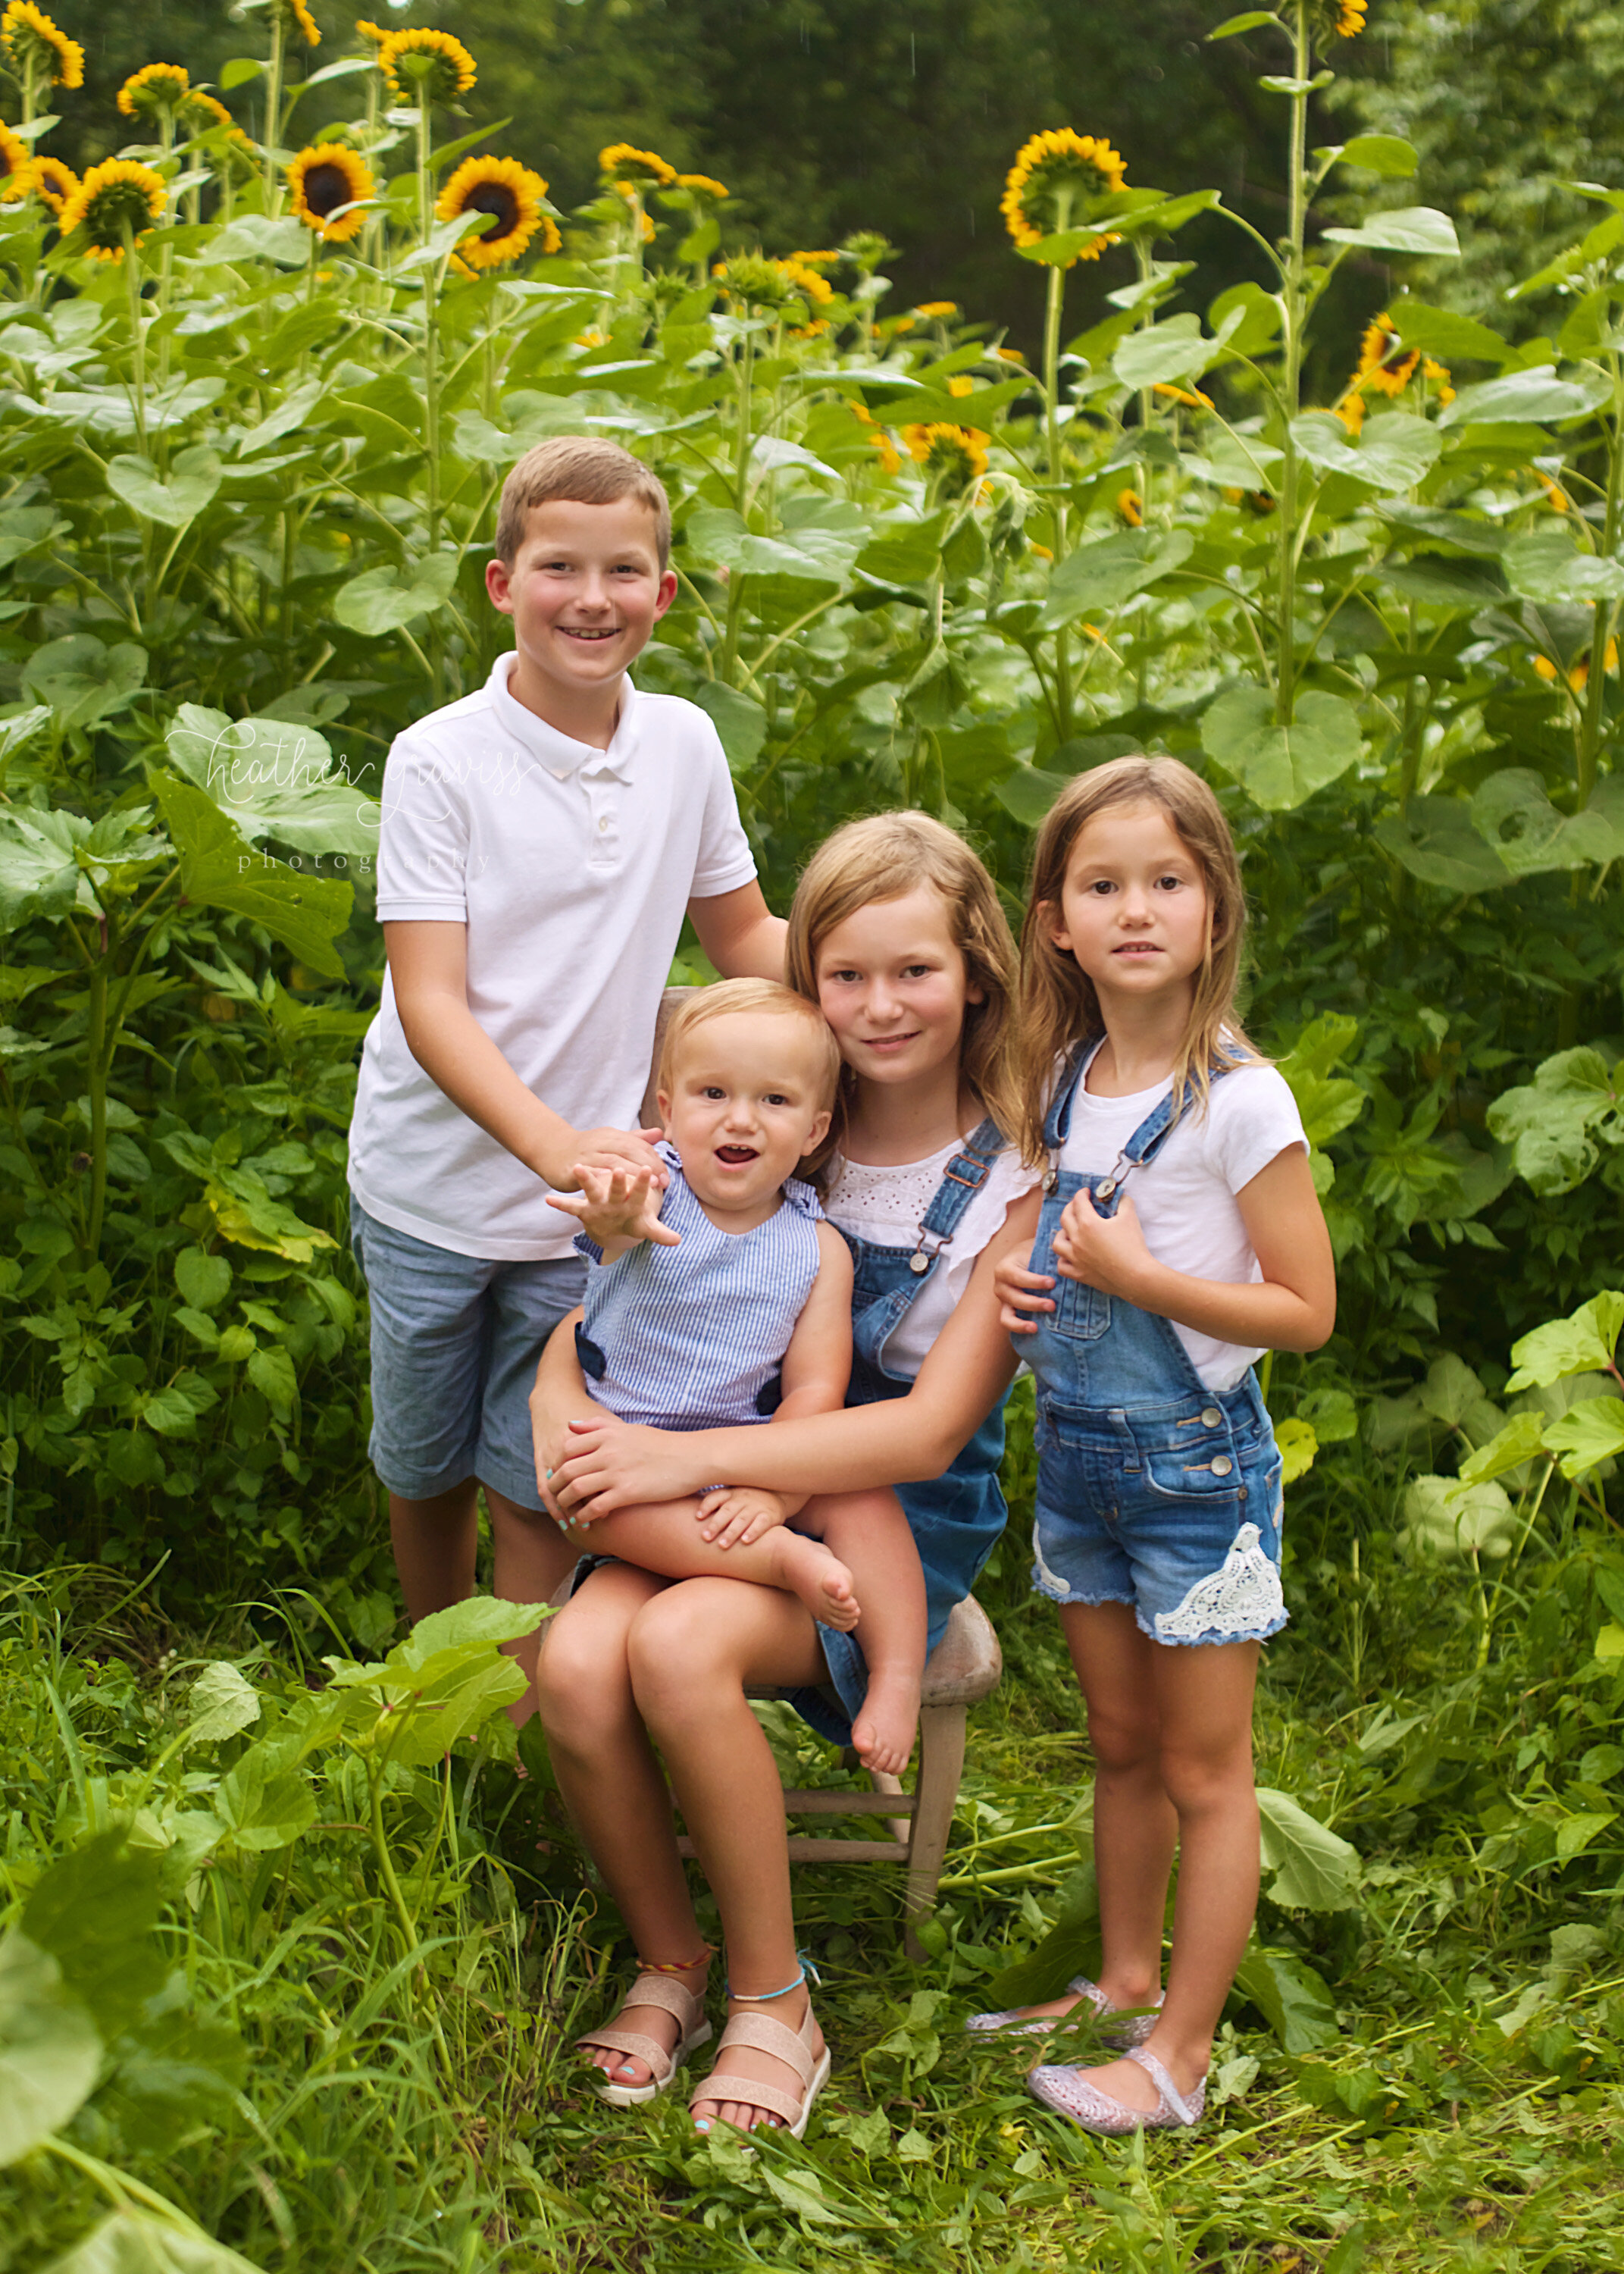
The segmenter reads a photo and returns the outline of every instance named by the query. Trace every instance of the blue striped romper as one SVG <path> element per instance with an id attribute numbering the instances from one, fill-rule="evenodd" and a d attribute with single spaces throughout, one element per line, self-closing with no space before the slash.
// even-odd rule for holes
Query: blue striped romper
<path id="1" fill-rule="evenodd" d="M 675 1148 L 662 1141 L 656 1148 L 673 1172 L 662 1202 L 661 1222 L 680 1236 L 678 1247 L 645 1241 L 604 1267 L 601 1248 L 583 1232 L 574 1244 L 591 1261 L 576 1346 L 595 1399 L 628 1421 L 679 1432 L 768 1419 L 780 1401 L 780 1366 L 818 1274 L 820 1203 L 809 1184 L 786 1179 L 783 1207 L 748 1233 L 729 1234 L 714 1226 L 687 1185 Z"/>

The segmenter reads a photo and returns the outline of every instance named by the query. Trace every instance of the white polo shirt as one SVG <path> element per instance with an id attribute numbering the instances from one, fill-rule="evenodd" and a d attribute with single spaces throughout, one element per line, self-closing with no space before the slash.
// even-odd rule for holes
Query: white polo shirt
<path id="1" fill-rule="evenodd" d="M 379 921 L 438 921 L 466 923 L 468 1005 L 518 1076 L 550 1109 L 577 1127 L 634 1127 L 648 1076 L 658 1008 L 689 898 L 711 898 L 748 884 L 756 873 L 717 730 L 703 711 L 679 697 L 625 691 L 615 735 L 605 751 L 565 737 L 511 697 L 512 653 L 500 657 L 485 688 L 411 726 L 394 742 L 385 772 L 377 870 Z M 350 1139 L 350 1182 L 366 1213 L 395 1229 L 458 1254 L 511 1261 L 571 1257 L 575 1220 L 546 1206 L 546 1185 L 455 1106 L 410 1054 L 387 975 L 380 1013 L 366 1035 Z"/>

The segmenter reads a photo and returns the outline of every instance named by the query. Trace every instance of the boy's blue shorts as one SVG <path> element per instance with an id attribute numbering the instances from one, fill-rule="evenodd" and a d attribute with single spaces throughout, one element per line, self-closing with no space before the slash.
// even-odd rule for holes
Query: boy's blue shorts
<path id="1" fill-rule="evenodd" d="M 368 1454 L 387 1488 L 407 1499 L 429 1499 L 473 1477 L 526 1509 L 540 1510 L 528 1403 L 542 1348 L 557 1324 L 582 1300 L 586 1265 L 579 1259 L 513 1262 L 463 1256 L 422 1241 L 371 1218 L 350 1193 L 350 1242 L 367 1285 L 371 1314 L 371 1370 L 373 1422 Z"/>

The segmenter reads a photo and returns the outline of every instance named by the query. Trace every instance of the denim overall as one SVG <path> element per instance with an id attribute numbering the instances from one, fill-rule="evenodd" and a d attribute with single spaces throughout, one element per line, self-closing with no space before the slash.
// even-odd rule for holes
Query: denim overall
<path id="1" fill-rule="evenodd" d="M 1057 1272 L 1053 1240 L 1067 1203 L 1086 1189 L 1101 1216 L 1114 1216 L 1128 1178 L 1150 1171 L 1175 1120 L 1170 1093 L 1132 1133 L 1109 1173 L 1064 1171 L 1057 1166 L 1091 1050 L 1073 1061 L 1050 1109 L 1043 1135 L 1051 1160 L 1030 1268 L 1055 1277 L 1055 1312 L 1038 1315 L 1038 1331 L 1021 1344 L 1037 1383 L 1039 1476 L 1034 1581 L 1039 1590 L 1060 1603 L 1130 1602 L 1143 1631 L 1164 1644 L 1259 1639 L 1286 1623 L 1280 1585 L 1281 1459 L 1253 1372 L 1228 1391 L 1206 1388 L 1170 1321 Z M 1185 1085 L 1184 1110 L 1194 1110 L 1193 1089 Z M 1232 1069 L 1216 1066 L 1209 1078 L 1215 1083 Z"/>
<path id="2" fill-rule="evenodd" d="M 897 1327 L 943 1265 L 942 1256 L 1006 1141 L 990 1118 L 981 1124 L 950 1162 L 921 1224 L 914 1248 L 882 1246 L 840 1229 L 853 1258 L 853 1367 L 846 1401 L 848 1407 L 904 1397 L 913 1389 L 913 1378 L 887 1369 L 884 1351 Z M 940 1478 L 896 1487 L 919 1552 L 925 1579 L 928 1651 L 939 1640 L 953 1608 L 968 1594 L 1004 1528 L 1007 1514 L 998 1480 L 1004 1445 L 1004 1399 L 1000 1400 Z M 819 1635 L 838 1706 L 825 1690 L 808 1688 L 790 1692 L 792 1702 L 811 1726 L 837 1743 L 850 1744 L 850 1723 L 866 1696 L 868 1673 L 856 1637 L 820 1625 Z"/>

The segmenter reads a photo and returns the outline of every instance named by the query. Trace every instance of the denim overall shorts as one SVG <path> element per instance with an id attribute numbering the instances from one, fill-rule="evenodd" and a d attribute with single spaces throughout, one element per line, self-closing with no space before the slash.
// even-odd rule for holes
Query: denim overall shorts
<path id="1" fill-rule="evenodd" d="M 1084 1051 L 1065 1073 L 1043 1133 L 1051 1160 L 1030 1269 L 1055 1276 L 1055 1309 L 1021 1344 L 1037 1384 L 1039 1474 L 1034 1543 L 1034 1586 L 1057 1604 L 1128 1603 L 1147 1636 L 1169 1645 L 1264 1639 L 1287 1623 L 1279 1575 L 1282 1509 L 1281 1458 L 1253 1371 L 1229 1390 L 1207 1389 L 1169 1321 L 1057 1273 L 1054 1240 L 1063 1211 L 1075 1193 L 1086 1189 L 1101 1216 L 1114 1215 L 1129 1177 L 1149 1172 L 1175 1119 L 1170 1094 L 1135 1129 L 1109 1175 L 1059 1171 L 1074 1098 L 1091 1052 Z M 1192 1088 L 1185 1086 L 1184 1111 L 1197 1111 Z"/>
<path id="2" fill-rule="evenodd" d="M 983 1120 L 948 1163 L 911 1248 L 883 1246 L 841 1230 L 854 1261 L 853 1370 L 846 1404 L 850 1407 L 906 1396 L 914 1379 L 886 1369 L 884 1349 L 899 1323 L 936 1274 L 966 1209 L 1006 1142 L 994 1121 Z M 927 1649 L 935 1647 L 955 1606 L 967 1595 L 1005 1526 L 1007 1512 L 998 1480 L 1004 1446 L 1004 1402 L 1001 1398 L 946 1471 L 937 1479 L 896 1487 L 920 1555 L 926 1585 Z M 850 1724 L 866 1697 L 868 1671 L 857 1638 L 819 1625 L 832 1691 L 808 1688 L 789 1693 L 802 1718 L 836 1743 L 850 1744 Z"/>

